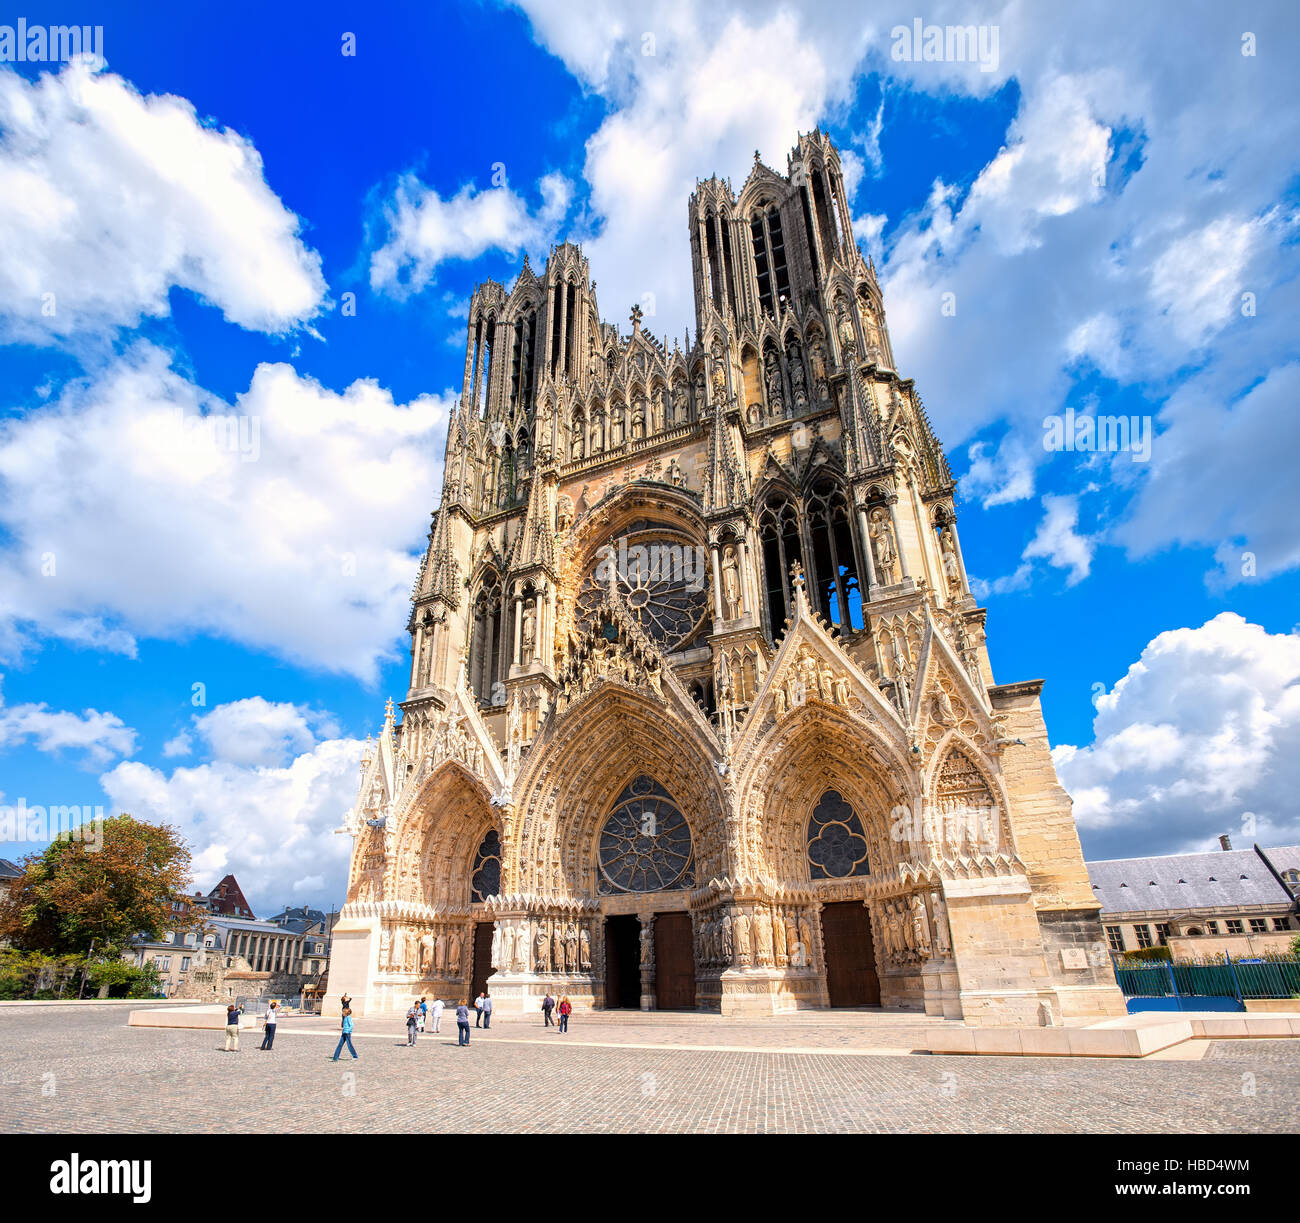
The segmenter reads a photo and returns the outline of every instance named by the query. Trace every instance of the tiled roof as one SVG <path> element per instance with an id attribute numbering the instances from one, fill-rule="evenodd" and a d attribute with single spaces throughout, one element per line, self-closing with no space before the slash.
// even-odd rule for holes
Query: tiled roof
<path id="1" fill-rule="evenodd" d="M 1131 912 L 1220 908 L 1286 904 L 1286 896 L 1260 857 L 1252 850 L 1231 850 L 1153 857 L 1106 860 L 1086 863 L 1094 893 L 1105 914 Z M 1300 846 L 1286 846 L 1264 850 L 1279 872 L 1300 868 Z"/>

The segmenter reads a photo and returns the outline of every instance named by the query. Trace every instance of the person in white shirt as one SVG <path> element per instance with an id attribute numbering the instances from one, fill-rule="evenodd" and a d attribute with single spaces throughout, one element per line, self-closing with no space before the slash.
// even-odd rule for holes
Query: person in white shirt
<path id="1" fill-rule="evenodd" d="M 434 999 L 430 1005 L 429 1011 L 432 1024 L 432 1033 L 436 1034 L 440 1032 L 440 1024 L 445 1004 L 441 999 Z"/>
<path id="2" fill-rule="evenodd" d="M 473 1004 L 476 1014 L 475 1027 L 480 1027 L 482 1019 L 484 998 L 481 992 L 475 999 Z"/>

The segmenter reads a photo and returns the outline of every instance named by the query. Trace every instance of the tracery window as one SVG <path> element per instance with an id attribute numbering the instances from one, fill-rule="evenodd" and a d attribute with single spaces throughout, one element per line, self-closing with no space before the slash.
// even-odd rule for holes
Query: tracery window
<path id="1" fill-rule="evenodd" d="M 493 828 L 484 837 L 476 853 L 471 885 L 471 901 L 479 902 L 500 894 L 501 886 L 501 848 L 499 832 Z"/>
<path id="2" fill-rule="evenodd" d="M 799 533 L 799 514 L 793 498 L 784 488 L 772 492 L 765 500 L 759 515 L 759 530 L 763 553 L 765 582 L 771 635 L 774 641 L 789 614 L 788 597 L 791 565 L 798 559 L 802 564 L 802 546 Z"/>
<path id="3" fill-rule="evenodd" d="M 600 553 L 601 557 L 580 585 L 576 601 L 576 619 L 585 629 L 607 597 L 608 583 L 613 578 L 626 609 L 635 617 L 640 627 L 667 653 L 678 649 L 699 634 L 709 613 L 709 596 L 703 551 L 688 540 L 652 528 L 609 540 Z"/>
<path id="4" fill-rule="evenodd" d="M 809 819 L 806 842 L 806 851 L 812 879 L 846 878 L 870 873 L 867 842 L 861 821 L 848 802 L 836 790 L 827 790 L 816 805 Z"/>
<path id="5" fill-rule="evenodd" d="M 832 624 L 860 629 L 864 626 L 861 593 L 857 571 L 849 506 L 843 491 L 832 481 L 821 481 L 810 493 L 806 506 L 812 540 L 813 562 L 810 580 L 818 609 Z"/>
<path id="6" fill-rule="evenodd" d="M 499 637 L 498 630 L 502 600 L 500 581 L 496 572 L 490 572 L 483 578 L 473 609 L 470 686 L 482 703 L 492 704 L 499 673 Z"/>
<path id="7" fill-rule="evenodd" d="M 689 826 L 667 791 L 650 777 L 641 774 L 623 791 L 599 833 L 597 853 L 599 868 L 598 890 L 605 895 L 614 892 L 649 892 L 693 886 L 694 878 L 691 835 Z"/>

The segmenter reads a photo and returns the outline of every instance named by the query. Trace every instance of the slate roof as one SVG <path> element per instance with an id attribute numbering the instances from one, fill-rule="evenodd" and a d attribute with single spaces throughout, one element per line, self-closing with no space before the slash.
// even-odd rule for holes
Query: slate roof
<path id="1" fill-rule="evenodd" d="M 1095 896 L 1102 905 L 1103 915 L 1118 913 L 1286 905 L 1286 896 L 1260 857 L 1251 849 L 1097 861 L 1086 863 Z M 1279 872 L 1300 868 L 1300 845 L 1264 849 Z"/>
<path id="2" fill-rule="evenodd" d="M 9 860 L 0 858 L 0 878 L 20 878 L 22 874 L 22 870 L 16 864 Z"/>

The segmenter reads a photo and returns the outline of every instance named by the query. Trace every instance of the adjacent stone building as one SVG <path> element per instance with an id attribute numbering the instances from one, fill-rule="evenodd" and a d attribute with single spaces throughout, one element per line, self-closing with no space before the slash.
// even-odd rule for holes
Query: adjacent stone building
<path id="1" fill-rule="evenodd" d="M 1036 682 L 996 683 L 986 642 L 986 614 L 971 594 L 958 534 L 954 480 L 915 384 L 896 367 L 876 272 L 854 242 L 837 149 L 820 131 L 801 136 L 781 174 L 757 160 L 739 193 L 717 177 L 698 183 L 688 207 L 696 339 L 670 343 L 649 333 L 634 305 L 628 331 L 602 320 L 584 252 L 563 242 L 538 272 L 526 260 L 514 284 L 481 283 L 470 302 L 462 398 L 449 424 L 442 494 L 412 596 L 410 687 L 362 758 L 359 799 L 345 821 L 354 843 L 347 901 L 335 930 L 327 1012 L 345 990 L 361 1012 L 402 1010 L 413 994 L 469 995 L 488 982 L 500 1010 L 535 1008 L 547 988 L 599 1007 L 702 1008 L 730 1013 L 881 1004 L 992 1024 L 1123 1013 L 1067 797 L 1052 765 Z"/>

